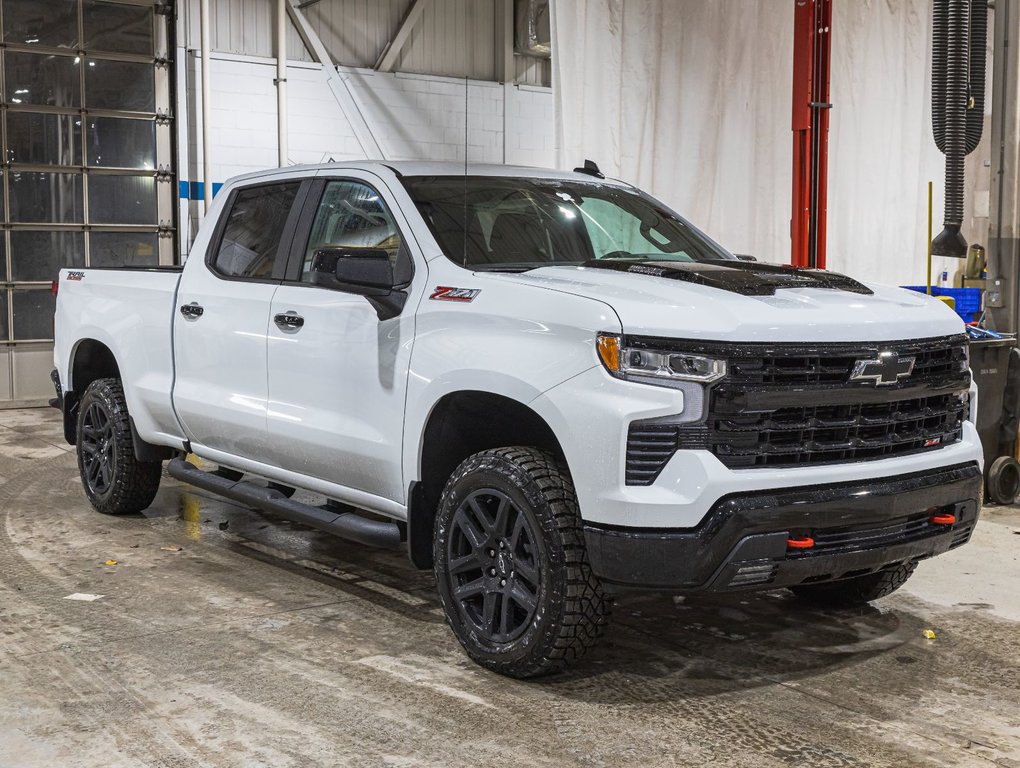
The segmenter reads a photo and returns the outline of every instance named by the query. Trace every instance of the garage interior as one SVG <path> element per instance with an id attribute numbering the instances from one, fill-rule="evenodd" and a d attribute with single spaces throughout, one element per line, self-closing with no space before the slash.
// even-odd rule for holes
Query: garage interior
<path id="1" fill-rule="evenodd" d="M 227 0 L 0 0 L 4 289 L 0 302 L 0 766 L 587 765 L 1020 766 L 1020 464 L 1020 351 L 1020 0 L 990 1 L 981 56 L 969 50 L 971 84 L 967 145 L 947 162 L 946 127 L 933 117 L 946 69 L 935 18 L 941 0 Z M 565 673 L 532 681 L 504 679 L 471 663 L 447 629 L 431 571 L 415 570 L 404 552 L 378 552 L 164 477 L 154 504 L 139 514 L 105 517 L 89 507 L 53 396 L 55 282 L 60 269 L 183 265 L 212 201 L 228 178 L 267 168 L 352 161 L 434 161 L 573 169 L 587 161 L 661 199 L 735 254 L 767 263 L 829 269 L 861 280 L 939 294 L 973 327 L 970 358 L 979 389 L 977 427 L 984 445 L 987 501 L 969 545 L 922 563 L 903 589 L 864 608 L 825 609 L 778 591 L 717 596 L 620 595 L 604 643 Z M 946 224 L 961 236 L 929 248 Z"/>

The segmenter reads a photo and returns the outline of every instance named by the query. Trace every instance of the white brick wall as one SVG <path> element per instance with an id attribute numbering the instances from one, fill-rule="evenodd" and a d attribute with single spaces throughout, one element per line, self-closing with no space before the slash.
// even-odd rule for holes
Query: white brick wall
<path id="1" fill-rule="evenodd" d="M 547 88 L 403 73 L 390 74 L 361 69 L 339 69 L 386 159 L 464 161 L 466 132 L 468 161 L 553 167 L 555 158 L 552 91 Z M 211 129 L 213 182 L 217 184 L 239 174 L 277 165 L 276 67 L 272 59 L 216 54 L 211 59 Z M 288 67 L 288 159 L 292 164 L 363 159 L 366 155 L 348 118 L 330 90 L 325 73 L 318 64 L 291 62 Z M 201 61 L 180 50 L 179 61 L 189 60 L 187 77 L 181 77 L 179 140 L 181 144 L 180 179 L 201 183 L 200 118 L 198 113 Z M 195 226 L 201 203 L 182 204 L 183 220 Z M 186 248 L 192 237 L 182 232 L 182 248 Z M 468 97 L 465 121 L 465 87 Z"/>

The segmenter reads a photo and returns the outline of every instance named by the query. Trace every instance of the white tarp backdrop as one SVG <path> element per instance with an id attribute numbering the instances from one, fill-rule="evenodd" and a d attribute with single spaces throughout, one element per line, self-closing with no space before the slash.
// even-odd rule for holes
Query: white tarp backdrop
<path id="1" fill-rule="evenodd" d="M 592 157 L 606 173 L 649 189 L 732 251 L 779 263 L 789 262 L 792 158 L 791 103 L 794 0 L 553 0 L 553 74 L 559 166 L 569 169 Z M 831 94 L 828 267 L 869 281 L 897 284 L 924 282 L 927 180 L 935 180 L 935 232 L 941 231 L 943 159 L 932 142 L 929 120 L 930 0 L 834 0 Z M 948 259 L 944 262 L 951 275 L 960 262 Z"/>

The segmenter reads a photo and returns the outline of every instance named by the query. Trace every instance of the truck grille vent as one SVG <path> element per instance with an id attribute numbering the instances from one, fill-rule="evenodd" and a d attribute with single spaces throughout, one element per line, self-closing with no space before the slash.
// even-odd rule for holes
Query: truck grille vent
<path id="1" fill-rule="evenodd" d="M 697 447 L 710 449 L 727 467 L 740 468 L 830 463 L 865 460 L 936 449 L 960 439 L 967 406 L 966 399 L 954 393 L 885 403 L 789 408 L 714 419 L 707 442 L 698 441 Z M 687 434 L 678 434 L 678 447 L 691 447 Z"/>
<path id="2" fill-rule="evenodd" d="M 966 340 L 963 336 L 869 346 L 834 345 L 809 351 L 805 345 L 774 345 L 752 354 L 756 346 L 694 343 L 688 348 L 728 359 L 728 375 L 712 390 L 706 422 L 691 426 L 663 423 L 662 419 L 632 422 L 629 428 L 625 472 L 627 485 L 651 485 L 677 449 L 710 450 L 726 467 L 738 469 L 829 464 L 878 459 L 934 450 L 959 441 L 969 408 Z M 895 385 L 878 387 L 872 382 L 848 382 L 856 360 L 873 358 L 887 348 L 916 358 L 911 375 Z M 648 340 L 647 345 L 662 344 L 662 340 Z"/>

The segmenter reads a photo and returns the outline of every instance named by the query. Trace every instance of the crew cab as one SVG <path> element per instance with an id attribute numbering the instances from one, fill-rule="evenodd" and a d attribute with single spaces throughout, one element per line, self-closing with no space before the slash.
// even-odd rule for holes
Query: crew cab
<path id="1" fill-rule="evenodd" d="M 572 173 L 509 167 L 367 162 L 284 168 L 234 178 L 217 193 L 183 268 L 62 270 L 55 320 L 54 380 L 67 440 L 76 445 L 85 494 L 100 513 L 132 513 L 152 503 L 165 461 L 169 475 L 235 500 L 367 545 L 406 548 L 415 566 L 433 569 L 449 625 L 472 659 L 503 674 L 526 677 L 562 669 L 594 644 L 605 627 L 612 595 L 625 590 L 664 590 L 678 594 L 785 588 L 828 605 L 854 605 L 884 596 L 902 584 L 920 561 L 967 542 L 979 515 L 982 453 L 972 418 L 976 402 L 963 323 L 950 309 L 929 297 L 836 274 L 739 260 L 660 201 L 589 166 Z"/>

